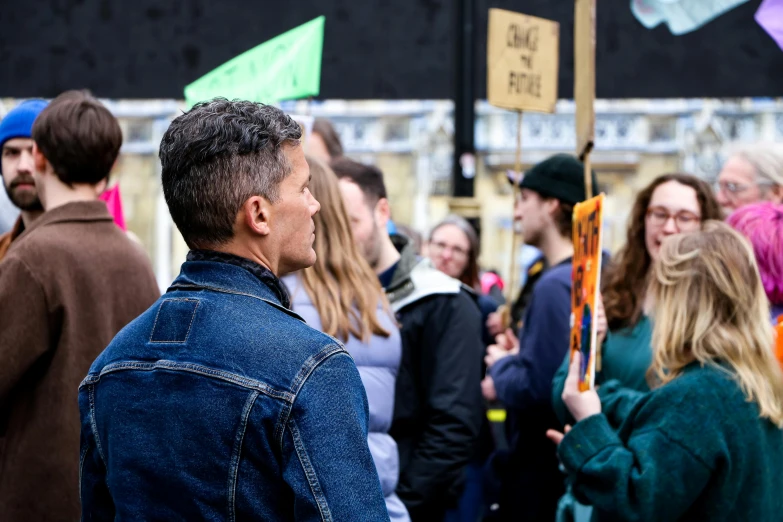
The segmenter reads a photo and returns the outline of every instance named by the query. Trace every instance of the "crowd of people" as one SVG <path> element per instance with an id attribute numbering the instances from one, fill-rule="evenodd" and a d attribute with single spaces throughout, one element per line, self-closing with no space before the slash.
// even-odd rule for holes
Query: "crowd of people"
<path id="1" fill-rule="evenodd" d="M 480 266 L 480 232 L 470 220 L 451 214 L 424 235 L 394 221 L 381 169 L 346 158 L 337 133 L 327 121 L 317 120 L 311 136 L 277 107 L 220 99 L 199 103 L 173 120 L 160 142 L 161 184 L 171 217 L 190 249 L 180 273 L 161 295 L 146 252 L 113 219 L 102 198 L 123 140 L 119 125 L 110 111 L 86 91 L 69 91 L 51 101 L 23 101 L 0 121 L 3 185 L 20 216 L 0 240 L 0 512 L 4 521 L 204 520 L 433 521 L 778 520 L 783 510 L 783 359 L 775 360 L 775 329 L 783 330 L 783 152 L 775 143 L 737 149 L 723 167 L 715 187 L 688 173 L 663 173 L 638 193 L 630 213 L 625 244 L 614 255 L 606 251 L 596 321 L 602 362 L 594 390 L 578 390 L 579 355 L 569 354 L 574 206 L 586 199 L 584 165 L 574 156 L 559 153 L 533 166 L 519 180 L 514 216 L 526 243 L 540 252 L 514 302 L 505 303 L 502 278 Z"/>

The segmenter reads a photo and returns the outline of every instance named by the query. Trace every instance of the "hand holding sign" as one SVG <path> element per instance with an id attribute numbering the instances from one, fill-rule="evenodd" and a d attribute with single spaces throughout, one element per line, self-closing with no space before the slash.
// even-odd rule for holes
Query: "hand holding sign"
<path id="1" fill-rule="evenodd" d="M 563 401 L 574 418 L 578 422 L 590 416 L 601 413 L 601 404 L 600 399 L 596 391 L 592 389 L 581 391 L 580 386 L 582 361 L 581 353 L 577 352 L 572 359 L 562 395 Z"/>

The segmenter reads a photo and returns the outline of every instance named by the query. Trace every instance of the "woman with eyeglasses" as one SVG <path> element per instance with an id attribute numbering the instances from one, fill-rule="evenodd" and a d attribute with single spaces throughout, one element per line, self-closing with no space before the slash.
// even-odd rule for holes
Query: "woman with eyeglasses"
<path id="1" fill-rule="evenodd" d="M 498 308 L 499 304 L 492 298 L 479 292 L 481 288 L 478 263 L 479 245 L 478 235 L 470 223 L 460 216 L 450 215 L 432 229 L 428 243 L 428 256 L 438 270 L 458 280 L 476 292 L 478 305 L 482 314 L 482 326 L 484 345 L 479 352 L 484 353 L 484 347 L 494 342 L 485 325 L 487 317 Z M 485 414 L 482 424 L 473 459 L 467 467 L 465 486 L 457 507 L 447 512 L 445 522 L 456 522 L 464 520 L 477 520 L 484 509 L 484 503 L 482 471 L 484 464 L 494 448 L 494 443 L 491 428 Z M 483 360 L 479 359 L 475 363 L 483 365 Z"/>
<path id="2" fill-rule="evenodd" d="M 709 221 L 700 233 L 682 234 L 666 239 L 658 250 L 646 293 L 653 304 L 653 358 L 649 374 L 654 389 L 648 393 L 629 390 L 616 381 L 607 382 L 597 390 L 578 391 L 579 356 L 572 362 L 562 397 L 576 422 L 565 434 L 550 430 L 546 435 L 558 445 L 558 455 L 576 495 L 594 505 L 593 520 L 708 521 L 712 522 L 781 520 L 783 505 L 783 376 L 770 351 L 773 336 L 769 319 L 769 306 L 750 244 L 740 234 L 721 221 Z"/>
<path id="3" fill-rule="evenodd" d="M 478 235 L 468 221 L 461 217 L 454 215 L 450 215 L 434 227 L 431 232 L 428 244 L 428 255 L 437 269 L 465 284 L 475 290 L 479 284 L 479 272 L 477 259 L 479 246 Z"/>
<path id="4" fill-rule="evenodd" d="M 709 185 L 696 177 L 685 174 L 667 174 L 658 177 L 639 193 L 634 203 L 628 223 L 626 244 L 621 248 L 603 274 L 602 288 L 605 322 L 600 334 L 602 370 L 596 373 L 596 384 L 613 379 L 634 390 L 649 391 L 646 374 L 652 360 L 651 346 L 652 326 L 649 316 L 652 304 L 648 290 L 653 264 L 658 257 L 662 243 L 667 237 L 677 234 L 699 231 L 705 220 L 721 219 L 721 209 Z M 553 403 L 555 411 L 563 425 L 573 422 L 561 398 L 569 366 L 568 355 L 553 380 Z M 574 500 L 568 494 L 560 503 L 564 506 L 570 505 Z M 602 315 L 599 307 L 597 318 Z"/>
<path id="5" fill-rule="evenodd" d="M 488 315 L 496 310 L 500 304 L 496 299 L 501 297 L 482 295 L 478 261 L 479 249 L 479 238 L 473 226 L 464 218 L 454 215 L 449 215 L 432 229 L 428 243 L 428 256 L 438 270 L 460 281 L 478 294 L 478 303 L 482 313 L 482 320 L 484 325 Z M 493 340 L 484 326 L 484 342 L 491 344 Z"/>
<path id="6" fill-rule="evenodd" d="M 727 213 L 733 212 L 742 206 L 762 201 L 770 201 L 776 203 L 783 203 L 783 144 L 777 143 L 754 143 L 736 148 L 725 163 L 719 175 L 715 188 L 717 200 Z"/>

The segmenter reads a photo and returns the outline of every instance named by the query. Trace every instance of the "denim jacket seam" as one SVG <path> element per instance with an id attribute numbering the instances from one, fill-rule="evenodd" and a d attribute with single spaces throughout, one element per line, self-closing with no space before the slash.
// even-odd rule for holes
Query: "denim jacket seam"
<path id="1" fill-rule="evenodd" d="M 107 461 L 100 440 L 97 428 L 97 422 L 95 408 L 95 387 L 93 384 L 89 389 L 90 418 L 90 423 L 92 431 L 92 435 L 95 441 L 98 453 L 105 466 Z"/>
<path id="2" fill-rule="evenodd" d="M 229 474 L 228 494 L 229 510 L 229 522 L 236 522 L 236 489 L 238 481 L 239 465 L 244 438 L 247 428 L 249 416 L 256 401 L 261 392 L 255 390 L 248 398 L 243 409 L 240 426 L 237 432 L 235 440 L 235 446 L 232 452 L 231 463 Z"/>
<path id="3" fill-rule="evenodd" d="M 293 406 L 293 403 L 287 403 L 280 411 L 275 427 L 274 436 L 275 441 L 277 441 L 280 454 L 282 455 L 284 451 L 284 439 L 285 427 L 291 414 Z"/>
<path id="4" fill-rule="evenodd" d="M 296 397 L 306 381 L 315 369 L 319 365 L 331 356 L 336 354 L 342 352 L 350 356 L 341 343 L 330 343 L 316 353 L 307 358 L 291 383 L 291 391 L 295 403 Z"/>
<path id="5" fill-rule="evenodd" d="M 337 343 L 329 344 L 317 353 L 309 357 L 304 363 L 292 381 L 291 392 L 293 395 L 293 399 L 288 407 L 281 412 L 281 420 L 275 432 L 275 436 L 278 440 L 280 450 L 283 451 L 283 435 L 285 427 L 290 417 L 295 402 L 302 387 L 317 366 L 330 357 L 334 355 L 342 353 L 350 357 L 350 355 L 340 343 L 336 342 Z"/>
<path id="6" fill-rule="evenodd" d="M 325 497 L 316 473 L 308 456 L 295 421 L 292 417 L 288 422 L 291 433 L 294 446 L 299 461 L 301 465 L 312 494 L 315 501 L 318 506 L 321 516 L 322 522 L 332 522 L 332 518 L 328 503 Z"/>
<path id="7" fill-rule="evenodd" d="M 148 342 L 158 344 L 181 344 L 187 342 L 195 317 L 198 308 L 201 300 L 189 298 L 167 298 L 169 299 L 164 299 L 158 309 L 153 326 L 150 332 L 150 337 Z M 188 329 L 184 338 L 182 341 L 153 341 L 152 337 L 155 331 L 162 306 L 166 301 L 192 301 L 196 303 L 196 305 L 193 311 Z"/>
<path id="8" fill-rule="evenodd" d="M 87 443 L 84 448 L 82 448 L 80 457 L 79 470 L 79 498 L 81 502 L 83 500 L 82 493 L 82 484 L 83 480 L 84 464 L 88 450 L 89 445 Z"/>
<path id="9" fill-rule="evenodd" d="M 104 375 L 120 371 L 133 370 L 151 371 L 160 370 L 182 371 L 217 379 L 232 383 L 264 394 L 270 397 L 284 401 L 290 404 L 295 400 L 295 396 L 287 391 L 277 389 L 263 382 L 205 366 L 191 363 L 179 363 L 172 361 L 161 360 L 153 362 L 129 361 L 111 363 L 102 368 L 98 374 L 89 374 L 84 383 L 93 384 L 99 382 Z"/>
<path id="10" fill-rule="evenodd" d="M 264 302 L 285 313 L 303 322 L 305 322 L 303 318 L 291 310 L 286 308 L 282 305 L 271 300 L 254 294 L 221 287 L 198 284 L 172 284 L 166 291 L 179 290 L 187 291 L 200 290 L 207 290 L 215 292 L 248 297 Z"/>

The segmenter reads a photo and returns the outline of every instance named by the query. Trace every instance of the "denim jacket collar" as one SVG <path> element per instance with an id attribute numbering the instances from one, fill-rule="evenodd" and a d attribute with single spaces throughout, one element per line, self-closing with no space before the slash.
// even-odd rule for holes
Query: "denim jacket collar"
<path id="1" fill-rule="evenodd" d="M 290 297 L 282 282 L 268 269 L 248 259 L 230 254 L 206 250 L 191 250 L 187 256 L 187 260 L 182 266 L 180 275 L 173 282 L 168 291 L 201 288 L 230 293 L 235 293 L 249 295 L 263 300 L 283 309 L 291 315 L 298 316 L 291 311 Z"/>

